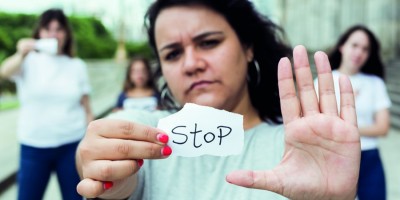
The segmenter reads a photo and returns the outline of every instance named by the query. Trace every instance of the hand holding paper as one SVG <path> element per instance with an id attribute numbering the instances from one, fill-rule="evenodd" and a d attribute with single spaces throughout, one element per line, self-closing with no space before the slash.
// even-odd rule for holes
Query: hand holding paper
<path id="1" fill-rule="evenodd" d="M 91 122 L 88 127 L 86 135 L 81 142 L 77 150 L 77 157 L 78 169 L 81 176 L 82 180 L 77 187 L 78 192 L 85 197 L 92 198 L 96 197 L 104 193 L 108 194 L 103 184 L 113 182 L 113 188 L 124 187 L 124 182 L 135 179 L 134 175 L 140 168 L 143 163 L 143 159 L 163 159 L 168 157 L 171 150 L 166 144 L 168 137 L 158 129 L 141 124 L 123 120 L 109 119 L 99 119 Z M 105 169 L 113 169 L 111 170 L 103 170 Z"/>

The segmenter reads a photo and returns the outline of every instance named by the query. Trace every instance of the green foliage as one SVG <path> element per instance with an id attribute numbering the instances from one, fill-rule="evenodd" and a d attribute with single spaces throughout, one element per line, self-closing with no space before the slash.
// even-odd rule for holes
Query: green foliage
<path id="1" fill-rule="evenodd" d="M 18 108 L 19 106 L 19 102 L 17 101 L 13 101 L 9 102 L 0 102 L 0 111 L 2 111 Z"/>
<path id="2" fill-rule="evenodd" d="M 128 56 L 128 58 L 131 58 L 138 55 L 143 56 L 149 59 L 154 59 L 154 57 L 155 57 L 151 48 L 148 44 L 147 42 L 137 43 L 129 42 L 131 43 L 126 43 L 126 49 Z"/>
<path id="3" fill-rule="evenodd" d="M 30 37 L 32 33 L 32 29 L 35 25 L 35 21 L 37 20 L 37 16 L 32 15 L 20 14 L 12 14 L 0 13 L 0 20 L 1 24 L 0 29 L 0 61 L 9 56 L 13 54 L 16 50 L 16 44 L 19 39 L 25 37 Z"/>
<path id="4" fill-rule="evenodd" d="M 4 13 L 0 13 L 0 19 L 2 23 L 2 27 L 16 27 L 14 28 L 21 27 L 26 27 L 33 28 L 37 21 L 38 16 L 37 15 L 27 14 L 14 14 Z"/>
<path id="5" fill-rule="evenodd" d="M 81 17 L 71 16 L 69 18 L 73 34 L 75 45 L 76 55 L 81 58 L 111 58 L 114 56 L 117 44 L 115 40 L 109 32 L 99 20 L 93 17 Z M 38 20 L 38 15 L 1 13 L 0 11 L 0 63 L 7 57 L 15 53 L 16 51 L 16 45 L 19 39 L 27 37 L 32 37 L 32 34 Z M 0 93 L 8 91 L 11 92 L 15 92 L 15 85 L 7 80 L 0 80 Z"/>
<path id="6" fill-rule="evenodd" d="M 110 34 L 104 26 L 98 19 L 92 18 L 74 17 L 70 17 L 70 22 L 74 32 L 77 54 L 80 58 L 110 58 L 114 56 L 116 48 L 116 41 L 112 38 Z"/>
<path id="7" fill-rule="evenodd" d="M 69 18 L 73 32 L 74 39 L 76 47 L 77 56 L 83 58 L 110 58 L 114 56 L 116 46 L 116 42 L 109 32 L 98 19 L 91 17 L 77 17 L 73 16 Z M 0 63 L 4 58 L 13 54 L 16 50 L 16 44 L 19 39 L 26 37 L 31 37 L 33 30 L 35 27 L 38 19 L 37 15 L 18 14 L 0 13 L 0 20 L 1 24 L 0 29 Z"/>

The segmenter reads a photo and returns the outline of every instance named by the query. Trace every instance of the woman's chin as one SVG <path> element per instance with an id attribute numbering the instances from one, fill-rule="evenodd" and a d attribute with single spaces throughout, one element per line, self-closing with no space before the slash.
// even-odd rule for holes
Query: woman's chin
<path id="1" fill-rule="evenodd" d="M 200 96 L 190 100 L 186 102 L 189 103 L 193 103 L 199 105 L 213 107 L 219 109 L 223 109 L 223 104 L 220 99 L 207 96 Z"/>

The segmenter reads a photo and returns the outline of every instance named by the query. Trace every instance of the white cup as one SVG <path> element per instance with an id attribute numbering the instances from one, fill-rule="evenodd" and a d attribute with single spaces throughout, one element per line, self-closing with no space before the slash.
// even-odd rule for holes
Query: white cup
<path id="1" fill-rule="evenodd" d="M 36 41 L 35 45 L 35 49 L 41 52 L 43 52 L 52 55 L 56 55 L 58 51 L 58 43 L 57 39 L 53 38 L 46 38 L 44 39 L 40 39 Z"/>

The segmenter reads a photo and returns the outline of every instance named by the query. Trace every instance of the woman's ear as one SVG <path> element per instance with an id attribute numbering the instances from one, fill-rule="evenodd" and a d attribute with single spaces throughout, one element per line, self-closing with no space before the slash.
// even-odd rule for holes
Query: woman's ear
<path id="1" fill-rule="evenodd" d="M 251 46 L 249 47 L 245 47 L 245 51 L 247 62 L 251 62 L 254 58 L 253 47 Z"/>

